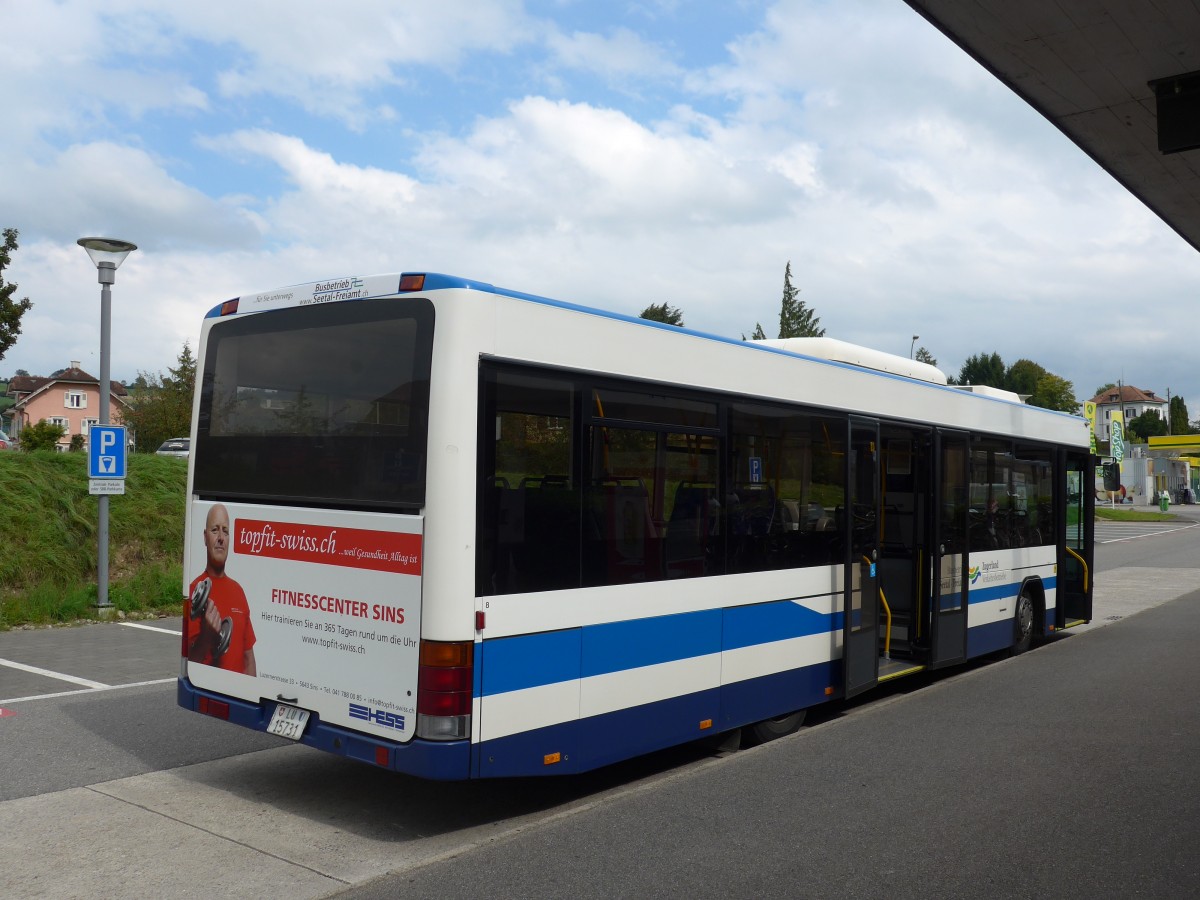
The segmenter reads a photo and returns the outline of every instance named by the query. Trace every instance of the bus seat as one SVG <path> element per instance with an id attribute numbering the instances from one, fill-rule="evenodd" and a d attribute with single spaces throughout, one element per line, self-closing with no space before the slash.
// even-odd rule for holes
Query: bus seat
<path id="1" fill-rule="evenodd" d="M 705 556 L 709 535 L 717 533 L 716 485 L 681 482 L 677 488 L 665 536 L 665 552 L 668 577 L 688 577 L 703 574 L 705 569 Z"/>
<path id="2" fill-rule="evenodd" d="M 548 475 L 522 478 L 518 491 L 516 516 L 520 517 L 523 526 L 513 556 L 521 575 L 520 579 L 523 590 L 541 590 L 578 586 L 580 515 L 578 492 L 572 490 L 568 476 Z"/>
<path id="3" fill-rule="evenodd" d="M 588 489 L 588 534 L 596 536 L 591 542 L 595 550 L 589 556 L 590 579 L 595 583 L 627 583 L 655 579 L 658 575 L 658 530 L 652 518 L 648 492 L 640 478 L 607 477 L 596 480 Z"/>
<path id="4" fill-rule="evenodd" d="M 734 496 L 736 500 L 730 511 L 731 532 L 736 535 L 764 535 L 770 533 L 775 513 L 775 494 L 772 486 L 765 483 L 748 483 L 735 486 Z"/>

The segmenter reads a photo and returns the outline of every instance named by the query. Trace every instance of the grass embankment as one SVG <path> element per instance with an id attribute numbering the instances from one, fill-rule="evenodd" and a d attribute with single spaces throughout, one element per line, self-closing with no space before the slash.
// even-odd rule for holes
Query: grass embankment
<path id="1" fill-rule="evenodd" d="M 88 494 L 86 453 L 0 452 L 0 630 L 23 624 L 52 623 L 94 618 L 97 595 L 97 558 L 98 498 Z M 125 495 L 109 498 L 109 600 L 116 609 L 129 613 L 179 613 L 180 603 L 186 476 L 186 460 L 143 454 L 130 454 Z"/>
<path id="2" fill-rule="evenodd" d="M 1097 501 L 1094 515 L 1098 519 L 1126 522 L 1157 522 L 1176 521 L 1179 517 L 1172 514 L 1159 511 L 1113 508 L 1101 505 L 1101 501 Z"/>

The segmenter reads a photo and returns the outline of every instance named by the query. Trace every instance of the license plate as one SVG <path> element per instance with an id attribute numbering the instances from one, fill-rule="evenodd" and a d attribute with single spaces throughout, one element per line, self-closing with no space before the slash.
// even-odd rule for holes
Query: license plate
<path id="1" fill-rule="evenodd" d="M 280 703 L 276 706 L 266 732 L 297 741 L 302 735 L 309 718 L 310 711 Z"/>

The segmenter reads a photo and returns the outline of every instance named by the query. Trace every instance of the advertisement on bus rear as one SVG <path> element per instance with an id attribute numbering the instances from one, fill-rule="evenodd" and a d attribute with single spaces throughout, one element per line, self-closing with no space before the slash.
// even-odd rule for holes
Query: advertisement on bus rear
<path id="1" fill-rule="evenodd" d="M 415 734 L 422 563 L 422 521 L 421 517 L 200 502 L 194 504 L 187 542 L 185 623 L 188 635 L 188 677 L 197 686 L 256 702 L 265 697 L 318 713 L 322 721 L 403 742 Z"/>

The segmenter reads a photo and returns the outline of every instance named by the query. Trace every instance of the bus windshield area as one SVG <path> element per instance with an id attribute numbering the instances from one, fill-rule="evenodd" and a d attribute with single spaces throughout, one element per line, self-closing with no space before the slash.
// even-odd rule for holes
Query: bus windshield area
<path id="1" fill-rule="evenodd" d="M 314 305 L 233 318 L 215 323 L 204 350 L 193 490 L 202 496 L 279 502 L 411 508 L 423 505 L 431 349 L 434 313 L 427 299 L 411 298 Z"/>

